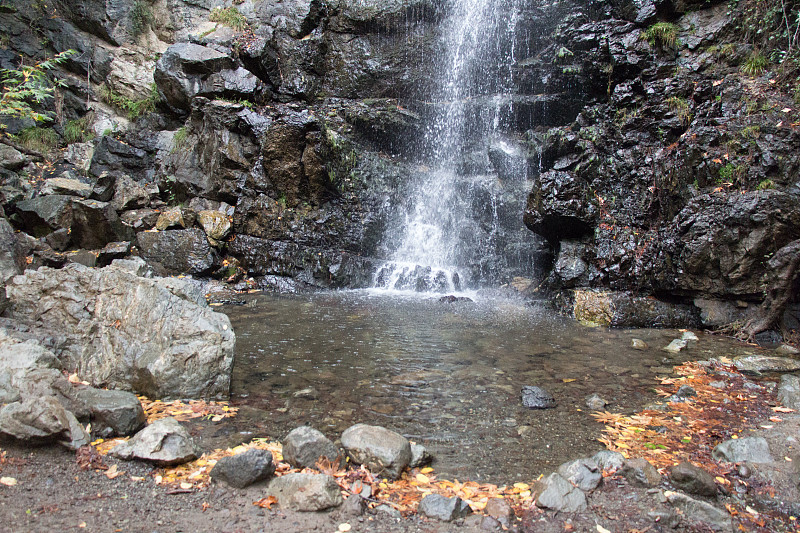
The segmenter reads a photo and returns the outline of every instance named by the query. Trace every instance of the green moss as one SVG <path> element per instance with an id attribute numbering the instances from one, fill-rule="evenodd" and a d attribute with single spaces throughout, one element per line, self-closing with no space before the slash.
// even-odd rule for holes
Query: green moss
<path id="1" fill-rule="evenodd" d="M 217 7 L 212 10 L 209 16 L 209 20 L 212 22 L 217 22 L 238 31 L 244 31 L 250 28 L 246 18 L 234 5 L 227 8 L 223 8 Z"/>
<path id="2" fill-rule="evenodd" d="M 676 48 L 678 44 L 678 29 L 676 25 L 668 22 L 659 22 L 652 25 L 642 33 L 642 38 L 646 40 L 654 47 L 657 45 L 670 48 Z"/>
<path id="3" fill-rule="evenodd" d="M 183 148 L 186 144 L 188 138 L 189 132 L 188 127 L 184 126 L 176 131 L 173 137 L 173 143 L 171 148 L 170 153 L 173 153 Z"/>
<path id="4" fill-rule="evenodd" d="M 757 186 L 757 190 L 761 190 L 774 189 L 775 187 L 775 183 L 770 179 L 763 179 Z"/>

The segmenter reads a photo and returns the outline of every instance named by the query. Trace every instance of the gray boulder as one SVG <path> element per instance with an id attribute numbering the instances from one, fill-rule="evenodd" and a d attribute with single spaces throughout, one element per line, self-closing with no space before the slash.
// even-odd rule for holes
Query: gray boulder
<path id="1" fill-rule="evenodd" d="M 688 462 L 685 461 L 671 467 L 669 471 L 670 480 L 676 488 L 692 494 L 710 497 L 715 496 L 717 492 L 716 484 L 713 476 L 706 471 Z"/>
<path id="2" fill-rule="evenodd" d="M 219 258 L 217 253 L 210 245 L 202 230 L 195 228 L 190 229 L 149 232 L 142 232 L 137 235 L 137 241 L 142 257 L 151 263 L 158 263 L 168 274 L 206 274 L 212 272 L 219 265 Z"/>
<path id="3" fill-rule="evenodd" d="M 535 484 L 535 491 L 537 495 L 536 502 L 537 507 L 566 512 L 577 512 L 587 509 L 587 501 L 583 492 L 556 472 L 549 475 Z"/>
<path id="4" fill-rule="evenodd" d="M 621 453 L 608 450 L 601 450 L 592 457 L 592 459 L 602 471 L 615 471 L 621 469 L 625 462 L 625 458 Z"/>
<path id="5" fill-rule="evenodd" d="M 235 488 L 242 488 L 267 479 L 275 472 L 271 451 L 253 448 L 242 453 L 220 459 L 211 470 L 210 475 L 212 479 L 223 482 Z"/>
<path id="6" fill-rule="evenodd" d="M 342 455 L 337 447 L 319 431 L 307 426 L 301 426 L 291 431 L 283 441 L 283 458 L 290 464 L 298 468 L 314 467 L 320 458 L 325 458 L 332 463 L 336 462 Z"/>
<path id="7" fill-rule="evenodd" d="M 13 278 L 6 290 L 14 305 L 14 315 L 27 321 L 39 321 L 43 327 L 62 332 L 67 340 L 58 355 L 67 368 L 75 368 L 80 376 L 95 386 L 134 391 L 153 398 L 172 397 L 228 397 L 235 338 L 227 317 L 165 288 L 158 280 L 139 277 L 124 268 L 112 266 L 101 269 L 92 269 L 73 264 L 59 270 L 44 267 Z"/>
<path id="8" fill-rule="evenodd" d="M 146 417 L 140 401 L 133 393 L 125 391 L 99 389 L 91 387 L 87 387 L 78 390 L 76 394 L 78 400 L 85 405 L 91 418 L 93 430 L 101 437 L 122 436 L 132 435 L 141 429 L 146 423 Z"/>
<path id="9" fill-rule="evenodd" d="M 420 501 L 418 509 L 418 513 L 427 517 L 443 521 L 452 521 L 466 516 L 472 513 L 470 506 L 464 501 L 458 497 L 449 498 L 439 494 L 429 494 Z"/>
<path id="10" fill-rule="evenodd" d="M 732 439 L 728 440 L 716 446 L 712 452 L 712 456 L 716 461 L 738 462 L 765 463 L 772 463 L 774 460 L 770 452 L 768 442 L 762 437 L 744 437 L 746 438 Z"/>
<path id="11" fill-rule="evenodd" d="M 363 464 L 374 473 L 393 479 L 399 478 L 403 470 L 407 467 L 411 460 L 411 450 L 409 441 L 400 434 L 382 427 L 363 424 L 357 424 L 347 429 L 342 435 L 341 442 L 354 464 Z"/>
<path id="12" fill-rule="evenodd" d="M 762 373 L 775 372 L 792 372 L 800 370 L 800 359 L 784 357 L 780 357 L 756 355 L 746 355 L 734 358 L 734 364 L 738 370 L 744 373 L 758 375 Z"/>
<path id="13" fill-rule="evenodd" d="M 21 272 L 20 265 L 15 251 L 17 239 L 13 229 L 5 218 L 0 217 L 0 287 L 2 287 L 2 283 Z"/>
<path id="14" fill-rule="evenodd" d="M 705 522 L 728 532 L 731 528 L 731 521 L 730 514 L 726 511 L 718 508 L 706 502 L 694 499 L 687 495 L 675 492 L 667 493 L 667 501 L 675 507 L 681 510 L 685 516 L 692 520 Z"/>
<path id="15" fill-rule="evenodd" d="M 582 459 L 578 459 L 567 462 L 559 466 L 557 473 L 583 491 L 590 491 L 595 489 L 602 481 L 602 471 L 597 464 L 591 459 L 586 458 Z"/>
<path id="16" fill-rule="evenodd" d="M 199 451 L 187 430 L 171 417 L 155 421 L 135 435 L 131 439 L 116 446 L 109 452 L 112 456 L 126 460 L 140 460 L 150 462 L 160 466 L 170 466 L 184 463 L 196 459 L 199 455 Z"/>
<path id="17" fill-rule="evenodd" d="M 65 409 L 57 399 L 51 396 L 46 396 L 8 404 L 0 410 L 0 433 L 25 441 L 36 443 L 56 441 L 69 448 L 75 450 L 91 441 L 89 436 L 73 414 Z"/>
<path id="18" fill-rule="evenodd" d="M 89 184 L 83 182 L 76 179 L 60 177 L 52 178 L 46 180 L 41 189 L 40 194 L 44 195 L 57 194 L 76 196 L 83 198 L 89 198 L 93 191 L 93 187 Z"/>
<path id="19" fill-rule="evenodd" d="M 642 487 L 654 487 L 661 483 L 661 476 L 655 467 L 645 459 L 641 458 L 632 458 L 625 461 L 620 471 L 623 477 L 625 477 L 631 485 Z"/>
<path id="20" fill-rule="evenodd" d="M 788 374 L 781 375 L 781 381 L 778 388 L 778 400 L 785 406 L 794 409 L 800 409 L 800 376 Z"/>
<path id="21" fill-rule="evenodd" d="M 320 511 L 341 505 L 343 501 L 340 488 L 332 476 L 323 474 L 301 473 L 292 473 L 273 479 L 270 483 L 267 490 L 268 495 L 276 497 L 281 508 L 290 510 L 311 512 Z"/>

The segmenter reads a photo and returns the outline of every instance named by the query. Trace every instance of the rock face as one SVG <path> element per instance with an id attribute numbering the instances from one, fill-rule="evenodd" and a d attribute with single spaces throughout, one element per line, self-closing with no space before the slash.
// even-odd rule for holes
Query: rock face
<path id="1" fill-rule="evenodd" d="M 297 511 L 315 512 L 339 506 L 343 503 L 340 489 L 333 477 L 323 474 L 301 473 L 292 473 L 276 478 L 271 481 L 267 490 L 268 494 L 276 497 L 281 508 Z"/>
<path id="2" fill-rule="evenodd" d="M 321 458 L 325 458 L 332 463 L 336 463 L 340 459 L 342 454 L 336 446 L 320 432 L 308 426 L 301 426 L 291 431 L 284 439 L 282 453 L 284 458 L 288 463 L 297 468 L 314 467 Z"/>
<path id="3" fill-rule="evenodd" d="M 396 480 L 411 461 L 411 454 L 410 443 L 402 435 L 382 427 L 363 424 L 357 424 L 347 429 L 342 435 L 341 442 L 353 462 L 357 464 L 363 464 L 374 473 Z"/>
<path id="4" fill-rule="evenodd" d="M 228 318 L 185 298 L 184 294 L 159 280 L 139 277 L 124 269 L 112 266 L 101 269 L 92 269 L 74 264 L 60 270 L 42 268 L 14 278 L 7 289 L 16 317 L 38 322 L 69 337 L 67 343 L 58 355 L 64 364 L 95 385 L 130 390 L 152 397 L 226 397 L 229 393 L 229 384 L 235 339 Z"/>
<path id="5" fill-rule="evenodd" d="M 182 464 L 195 459 L 199 456 L 199 451 L 187 430 L 173 418 L 164 418 L 154 422 L 125 442 L 114 447 L 109 453 L 115 457 L 127 460 L 140 460 L 150 462 L 160 466 L 168 466 Z"/>
<path id="6" fill-rule="evenodd" d="M 274 474 L 275 468 L 271 452 L 254 448 L 241 453 L 220 459 L 211 470 L 210 475 L 212 479 L 223 482 L 235 488 L 242 488 L 267 479 Z"/>

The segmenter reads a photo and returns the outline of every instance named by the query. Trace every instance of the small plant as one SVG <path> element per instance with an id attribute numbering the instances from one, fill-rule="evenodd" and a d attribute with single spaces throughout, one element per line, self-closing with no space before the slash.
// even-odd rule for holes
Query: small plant
<path id="1" fill-rule="evenodd" d="M 254 103 L 244 99 L 235 99 L 220 97 L 218 100 L 229 103 L 240 105 L 246 108 L 251 110 L 255 108 L 255 104 Z"/>
<path id="2" fill-rule="evenodd" d="M 747 76 L 755 77 L 761 75 L 766 69 L 769 64 L 768 58 L 758 51 L 754 51 L 747 59 L 740 68 L 740 71 Z"/>
<path id="3" fill-rule="evenodd" d="M 742 138 L 747 139 L 756 139 L 760 136 L 761 130 L 759 125 L 751 125 L 745 127 L 740 130 L 740 134 Z"/>
<path id="4" fill-rule="evenodd" d="M 650 43 L 651 47 L 660 46 L 670 48 L 676 48 L 678 43 L 677 35 L 678 31 L 677 26 L 674 24 L 666 22 L 659 22 L 652 25 L 642 33 L 642 38 Z"/>
<path id="5" fill-rule="evenodd" d="M 677 97 L 671 97 L 666 100 L 669 109 L 673 111 L 679 120 L 685 125 L 691 121 L 691 115 L 689 111 L 689 105 L 685 98 Z"/>
<path id="6" fill-rule="evenodd" d="M 136 100 L 131 99 L 116 93 L 109 86 L 104 86 L 101 90 L 101 97 L 108 103 L 121 110 L 126 112 L 129 120 L 134 120 L 141 116 L 154 110 L 159 97 L 155 84 L 151 84 L 150 94 L 146 97 Z"/>
<path id="7" fill-rule="evenodd" d="M 555 54 L 554 63 L 563 63 L 569 60 L 574 57 L 574 53 L 564 46 L 560 46 L 557 50 Z"/>
<path id="8" fill-rule="evenodd" d="M 719 168 L 719 182 L 730 182 L 733 178 L 736 167 L 733 163 L 729 163 Z"/>
<path id="9" fill-rule="evenodd" d="M 146 29 L 151 26 L 154 21 L 154 18 L 149 6 L 142 0 L 137 0 L 134 4 L 128 16 L 129 17 L 131 36 L 137 37 L 145 32 Z"/>
<path id="10" fill-rule="evenodd" d="M 189 132 L 187 127 L 183 126 L 176 131 L 173 137 L 173 144 L 170 153 L 174 153 L 183 148 L 186 144 L 188 137 Z"/>
<path id="11" fill-rule="evenodd" d="M 250 28 L 246 18 L 235 6 L 225 8 L 216 7 L 212 10 L 209 16 L 209 20 L 212 22 L 217 22 L 238 31 L 244 31 Z"/>
<path id="12" fill-rule="evenodd" d="M 65 123 L 63 129 L 63 137 L 65 142 L 69 144 L 87 141 L 94 137 L 90 128 L 90 114 L 87 114 L 78 119 L 71 120 Z"/>
<path id="13" fill-rule="evenodd" d="M 757 186 L 757 190 L 761 190 L 774 189 L 775 187 L 775 183 L 770 179 L 763 179 Z"/>
<path id="14" fill-rule="evenodd" d="M 46 153 L 51 151 L 57 147 L 59 140 L 58 136 L 54 130 L 50 128 L 35 127 L 31 127 L 21 131 L 15 136 L 15 140 L 28 149 Z"/>

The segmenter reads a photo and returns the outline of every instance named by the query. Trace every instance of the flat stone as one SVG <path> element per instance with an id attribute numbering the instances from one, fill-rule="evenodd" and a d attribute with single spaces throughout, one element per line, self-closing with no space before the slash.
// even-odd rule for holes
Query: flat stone
<path id="1" fill-rule="evenodd" d="M 354 464 L 363 464 L 374 473 L 396 480 L 411 461 L 411 451 L 410 444 L 406 438 L 395 432 L 379 426 L 372 426 L 364 424 L 357 424 L 347 429 L 342 435 L 341 442 Z"/>
<path id="2" fill-rule="evenodd" d="M 296 468 L 314 467 L 321 458 L 337 464 L 342 455 L 339 449 L 323 434 L 317 430 L 308 426 L 302 426 L 292 430 L 284 439 L 282 452 L 284 460 Z"/>
<path id="3" fill-rule="evenodd" d="M 730 514 L 726 511 L 718 508 L 706 502 L 694 499 L 687 495 L 675 492 L 667 492 L 666 497 L 668 502 L 675 507 L 683 511 L 684 515 L 690 519 L 707 523 L 727 531 L 732 528 Z"/>
<path id="4" fill-rule="evenodd" d="M 557 473 L 574 485 L 584 491 L 590 491 L 595 489 L 602 481 L 602 471 L 593 459 L 583 458 L 574 460 L 561 464 L 558 469 Z"/>
<path id="5" fill-rule="evenodd" d="M 272 479 L 267 490 L 267 494 L 276 497 L 281 508 L 289 510 L 311 512 L 320 511 L 341 505 L 343 501 L 340 489 L 334 478 L 330 475 L 309 473 L 292 473 Z"/>
<path id="6" fill-rule="evenodd" d="M 45 396 L 11 403 L 0 409 L 0 433 L 25 441 L 35 443 L 50 442 L 55 441 L 73 450 L 90 443 L 91 439 L 82 426 L 71 412 L 67 411 L 54 396 Z"/>
<path id="7" fill-rule="evenodd" d="M 703 496 L 712 497 L 716 495 L 717 489 L 714 477 L 706 471 L 688 462 L 685 461 L 671 467 L 669 471 L 670 480 L 676 488 L 689 493 Z"/>
<path id="8" fill-rule="evenodd" d="M 114 447 L 110 452 L 112 456 L 127 460 L 140 460 L 150 462 L 160 466 L 168 466 L 186 463 L 197 458 L 199 452 L 187 430 L 174 418 L 168 417 L 154 422 L 125 442 Z"/>
<path id="9" fill-rule="evenodd" d="M 738 370 L 745 373 L 758 374 L 769 372 L 792 372 L 800 370 L 800 359 L 757 355 L 747 355 L 734 358 L 734 364 Z"/>
<path id="10" fill-rule="evenodd" d="M 215 465 L 210 473 L 212 479 L 223 482 L 235 488 L 243 488 L 267 479 L 275 472 L 271 451 L 255 448 L 251 448 L 245 452 L 222 458 Z"/>
<path id="11" fill-rule="evenodd" d="M 535 491 L 538 495 L 536 499 L 536 506 L 557 511 L 572 512 L 584 511 L 587 507 L 587 501 L 583 492 L 557 473 L 552 473 L 535 484 Z"/>
<path id="12" fill-rule="evenodd" d="M 800 354 L 800 350 L 799 350 L 793 346 L 786 344 L 782 344 L 775 349 L 775 353 L 780 356 L 794 356 Z"/>
<path id="13" fill-rule="evenodd" d="M 449 498 L 439 494 L 429 494 L 420 501 L 418 509 L 418 513 L 427 517 L 449 522 L 466 516 L 472 513 L 470 506 L 459 497 Z"/>
<path id="14" fill-rule="evenodd" d="M 737 439 L 730 439 L 716 446 L 712 452 L 712 456 L 716 461 L 739 462 L 764 463 L 773 463 L 774 460 L 770 452 L 768 442 L 762 437 L 745 437 Z"/>
<path id="15" fill-rule="evenodd" d="M 646 460 L 642 458 L 634 458 L 625 460 L 620 472 L 628 481 L 632 486 L 647 487 L 654 487 L 660 484 L 661 480 L 661 476 L 655 467 Z"/>
<path id="16" fill-rule="evenodd" d="M 785 406 L 794 409 L 800 409 L 800 376 L 789 374 L 785 374 L 781 376 L 781 380 L 778 389 L 778 400 Z"/>
<path id="17" fill-rule="evenodd" d="M 78 400 L 84 403 L 90 414 L 94 431 L 104 438 L 115 436 L 125 436 L 134 434 L 146 424 L 146 417 L 140 401 L 133 393 L 119 390 L 108 390 L 86 387 L 75 392 Z"/>
<path id="18" fill-rule="evenodd" d="M 532 409 L 544 409 L 553 408 L 556 406 L 556 402 L 553 396 L 543 389 L 536 386 L 524 386 L 521 391 L 523 406 Z"/>
<path id="19" fill-rule="evenodd" d="M 75 179 L 67 178 L 57 177 L 45 180 L 41 190 L 41 195 L 60 194 L 89 198 L 93 191 L 93 186 Z"/>

